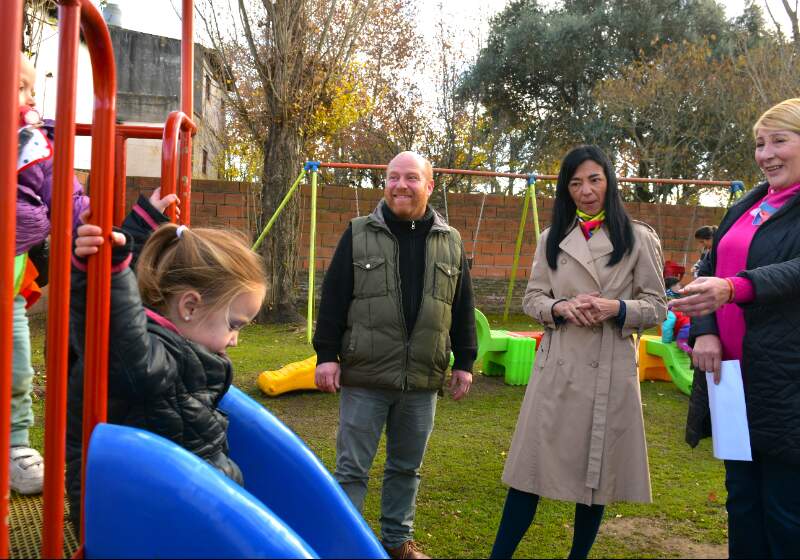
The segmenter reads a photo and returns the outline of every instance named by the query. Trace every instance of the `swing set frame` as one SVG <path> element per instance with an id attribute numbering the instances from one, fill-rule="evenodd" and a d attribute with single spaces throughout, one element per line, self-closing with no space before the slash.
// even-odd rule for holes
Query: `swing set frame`
<path id="1" fill-rule="evenodd" d="M 381 164 L 363 164 L 336 162 L 307 161 L 302 170 L 270 218 L 252 247 L 254 251 L 258 250 L 282 211 L 288 203 L 307 174 L 311 173 L 311 197 L 310 212 L 307 320 L 306 339 L 311 345 L 313 330 L 315 263 L 317 207 L 317 192 L 318 176 L 321 169 L 386 170 L 389 165 Z M 443 168 L 433 168 L 433 174 L 444 174 L 499 178 L 522 179 L 526 181 L 526 189 L 523 196 L 522 211 L 517 234 L 513 261 L 504 304 L 503 320 L 507 320 L 514 289 L 529 208 L 532 206 L 534 233 L 537 245 L 540 237 L 539 215 L 536 188 L 536 182 L 557 182 L 557 175 L 543 175 Z M 708 186 L 724 186 L 730 190 L 731 199 L 741 196 L 745 185 L 740 181 L 705 180 L 695 179 L 665 179 L 634 177 L 617 177 L 617 182 L 638 185 L 657 184 Z M 483 203 L 473 242 L 473 255 L 483 211 Z"/>

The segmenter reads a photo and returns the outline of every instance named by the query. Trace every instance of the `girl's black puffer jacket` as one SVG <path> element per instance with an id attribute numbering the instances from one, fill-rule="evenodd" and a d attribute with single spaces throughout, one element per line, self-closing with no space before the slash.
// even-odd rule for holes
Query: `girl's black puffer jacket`
<path id="1" fill-rule="evenodd" d="M 123 226 L 128 242 L 127 247 L 114 249 L 114 271 L 112 275 L 109 347 L 108 422 L 147 430 L 166 438 L 204 459 L 235 481 L 242 483 L 241 471 L 228 455 L 227 434 L 228 419 L 218 408 L 219 402 L 228 390 L 232 380 L 232 366 L 229 358 L 214 353 L 180 335 L 169 321 L 144 307 L 141 301 L 135 275 L 128 265 L 131 259 L 131 246 L 153 231 L 147 222 L 133 212 Z M 86 275 L 78 262 L 73 267 L 70 330 L 72 361 L 70 367 L 67 445 L 67 479 L 72 519 L 77 520 L 80 494 L 83 388 L 83 341 L 85 329 L 85 303 Z M 141 197 L 138 203 L 157 223 L 165 219 Z"/>

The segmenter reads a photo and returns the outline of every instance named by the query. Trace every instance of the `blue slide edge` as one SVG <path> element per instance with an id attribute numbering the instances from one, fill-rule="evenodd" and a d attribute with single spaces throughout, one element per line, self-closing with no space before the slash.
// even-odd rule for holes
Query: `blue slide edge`
<path id="1" fill-rule="evenodd" d="M 117 425 L 101 424 L 94 429 L 88 452 L 85 512 L 85 557 L 139 558 L 144 557 L 177 558 L 250 558 L 257 557 L 280 558 L 316 558 L 316 553 L 292 529 L 248 492 L 194 455 L 164 438 L 142 430 Z"/>
<path id="2" fill-rule="evenodd" d="M 308 447 L 291 430 L 260 404 L 232 386 L 220 403 L 220 407 L 229 417 L 228 436 L 231 456 L 243 472 L 245 488 L 262 502 L 307 542 L 321 558 L 387 558 L 385 551 L 363 518 L 325 467 Z"/>

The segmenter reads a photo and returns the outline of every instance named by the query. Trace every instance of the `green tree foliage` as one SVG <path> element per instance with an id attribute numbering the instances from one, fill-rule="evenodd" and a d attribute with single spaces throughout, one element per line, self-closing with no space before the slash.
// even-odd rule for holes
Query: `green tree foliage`
<path id="1" fill-rule="evenodd" d="M 429 136 L 428 122 L 422 109 L 422 93 L 414 78 L 419 74 L 426 47 L 416 24 L 416 8 L 414 0 L 384 0 L 377 3 L 361 34 L 366 39 L 360 46 L 359 64 L 351 76 L 350 88 L 360 91 L 359 103 L 349 104 L 351 119 L 341 119 L 342 126 L 313 147 L 316 157 L 328 160 L 361 163 L 386 163 L 398 152 L 417 147 L 419 139 Z M 362 170 L 339 170 L 325 174 L 338 184 L 370 184 L 375 187 L 382 187 L 384 174 L 378 171 Z"/>
<path id="2" fill-rule="evenodd" d="M 221 55 L 222 65 L 221 71 L 232 92 L 228 100 L 240 130 L 245 133 L 243 140 L 253 142 L 262 156 L 260 194 L 262 218 L 269 218 L 278 207 L 285 193 L 300 171 L 309 145 L 308 131 L 314 130 L 323 137 L 344 120 L 334 116 L 346 103 L 336 106 L 350 76 L 359 46 L 366 40 L 362 33 L 380 0 L 239 0 L 223 9 L 224 2 L 206 1 L 198 4 L 198 12 L 212 45 Z M 284 209 L 269 238 L 262 246 L 270 288 L 260 319 L 279 322 L 300 321 L 294 305 L 298 267 L 299 207 L 296 196 Z"/>
<path id="3" fill-rule="evenodd" d="M 488 42 L 466 79 L 463 88 L 478 91 L 489 115 L 523 135 L 524 144 L 519 153 L 528 165 L 536 164 L 547 168 L 571 145 L 580 142 L 597 143 L 614 152 L 618 150 L 620 129 L 603 114 L 592 93 L 598 83 L 621 76 L 622 68 L 637 61 L 650 61 L 661 55 L 665 46 L 692 44 L 706 40 L 706 47 L 715 54 L 733 32 L 733 24 L 725 19 L 721 6 L 713 0 L 654 0 L 647 2 L 632 0 L 568 0 L 551 8 L 536 0 L 515 0 L 492 21 Z"/>
<path id="4" fill-rule="evenodd" d="M 621 171 L 642 176 L 711 178 L 718 177 L 735 177 L 752 181 L 755 169 L 747 152 L 752 144 L 745 125 L 752 120 L 749 85 L 740 60 L 732 57 L 715 57 L 707 41 L 663 45 L 656 57 L 648 61 L 638 60 L 620 69 L 618 76 L 601 81 L 592 92 L 602 119 L 621 132 L 615 149 L 629 169 Z M 672 188 L 663 188 L 649 193 L 639 190 L 645 200 L 655 197 L 663 200 L 672 193 Z M 678 193 L 679 198 L 687 198 L 693 190 Z"/>

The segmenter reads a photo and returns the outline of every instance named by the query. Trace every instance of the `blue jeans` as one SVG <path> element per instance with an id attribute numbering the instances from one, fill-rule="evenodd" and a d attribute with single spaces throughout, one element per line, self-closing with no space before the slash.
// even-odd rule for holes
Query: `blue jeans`
<path id="1" fill-rule="evenodd" d="M 13 372 L 11 410 L 11 446 L 29 446 L 29 429 L 34 423 L 31 394 L 34 371 L 31 362 L 31 347 L 29 326 L 25 308 L 26 300 L 21 296 L 16 296 L 13 305 Z"/>
<path id="2" fill-rule="evenodd" d="M 778 459 L 754 453 L 752 462 L 740 461 L 725 461 L 729 536 L 729 558 L 800 558 L 800 467 L 785 463 Z"/>
<path id="3" fill-rule="evenodd" d="M 337 458 L 334 476 L 357 509 L 362 510 L 371 468 L 384 427 L 386 431 L 386 453 L 381 502 L 381 538 L 387 547 L 394 548 L 413 538 L 413 528 L 420 477 L 419 472 L 429 437 L 433 428 L 437 395 L 435 391 L 404 392 L 397 390 L 368 389 L 355 387 L 342 387 L 340 403 L 340 422 L 337 437 Z"/>

